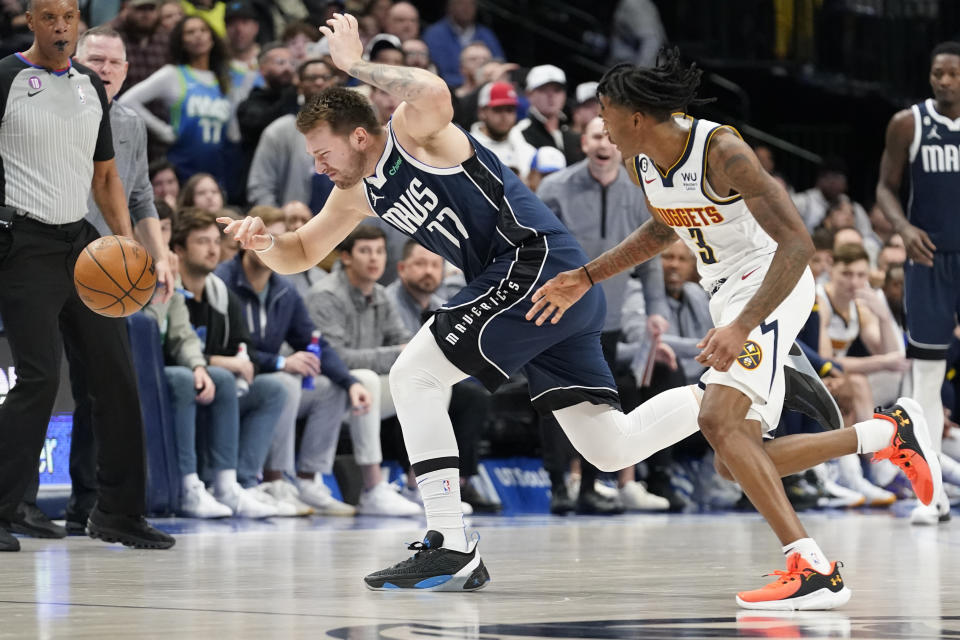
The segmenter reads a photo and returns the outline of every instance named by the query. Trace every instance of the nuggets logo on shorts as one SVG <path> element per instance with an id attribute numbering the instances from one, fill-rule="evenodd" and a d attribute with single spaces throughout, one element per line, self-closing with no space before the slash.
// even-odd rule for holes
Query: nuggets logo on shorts
<path id="1" fill-rule="evenodd" d="M 759 345 L 752 340 L 748 340 L 744 344 L 742 351 L 737 357 L 738 362 L 744 369 L 751 370 L 757 368 L 760 364 L 762 360 L 762 351 Z"/>

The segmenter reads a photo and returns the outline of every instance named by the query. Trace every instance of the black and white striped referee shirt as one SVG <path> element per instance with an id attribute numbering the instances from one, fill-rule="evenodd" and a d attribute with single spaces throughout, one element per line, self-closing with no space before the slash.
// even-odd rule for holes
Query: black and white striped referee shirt
<path id="1" fill-rule="evenodd" d="M 106 94 L 98 75 L 88 68 L 75 63 L 63 70 L 51 70 L 34 65 L 19 53 L 0 59 L 0 204 L 24 211 L 32 218 L 48 224 L 65 224 L 83 219 L 86 213 L 95 161 L 107 161 L 114 157 Z"/>

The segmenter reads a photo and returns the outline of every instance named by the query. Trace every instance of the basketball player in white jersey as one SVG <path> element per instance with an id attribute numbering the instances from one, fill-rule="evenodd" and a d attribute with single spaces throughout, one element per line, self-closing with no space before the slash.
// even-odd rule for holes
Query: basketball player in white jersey
<path id="1" fill-rule="evenodd" d="M 699 427 L 718 455 L 718 471 L 735 479 L 781 540 L 788 570 L 762 589 L 738 593 L 737 600 L 742 607 L 757 609 L 830 609 L 844 604 L 851 596 L 836 568 L 805 531 L 785 495 L 779 477 L 840 455 L 877 451 L 902 467 L 927 502 L 941 486 L 940 467 L 931 449 L 921 410 L 912 400 L 902 399 L 891 409 L 848 429 L 785 437 L 763 443 L 763 434 L 777 426 L 783 403 L 783 363 L 814 302 L 814 281 L 807 264 L 814 249 L 801 219 L 782 186 L 763 170 L 752 150 L 732 128 L 678 114 L 695 102 L 701 71 L 681 65 L 677 50 L 664 50 L 653 70 L 622 63 L 607 72 L 598 87 L 604 121 L 612 141 L 618 146 L 636 183 L 645 191 L 653 217 L 615 248 L 579 268 L 557 275 L 534 293 L 528 321 L 559 323 L 566 312 L 593 284 L 653 257 L 680 237 L 697 256 L 702 285 L 712 295 L 710 309 L 715 325 L 701 343 L 699 362 L 710 367 L 701 380 L 702 392 L 694 386 L 666 391 L 640 407 L 670 399 L 675 420 L 689 420 Z M 586 446 L 577 437 L 594 435 L 567 429 L 576 448 Z M 657 426 L 682 432 L 680 424 Z"/>

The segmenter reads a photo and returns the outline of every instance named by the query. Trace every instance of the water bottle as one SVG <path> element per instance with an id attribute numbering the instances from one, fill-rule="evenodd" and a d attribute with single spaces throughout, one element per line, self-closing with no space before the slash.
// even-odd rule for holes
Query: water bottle
<path id="1" fill-rule="evenodd" d="M 306 349 L 309 352 L 315 354 L 318 359 L 320 359 L 322 354 L 322 348 L 320 342 L 321 333 L 318 329 L 312 332 L 311 340 Z M 303 378 L 302 385 L 302 389 L 314 389 L 314 381 L 313 376 L 306 376 Z"/>
<path id="2" fill-rule="evenodd" d="M 236 383 L 238 397 L 242 397 L 249 392 L 249 384 L 242 375 L 238 375 Z M 238 348 L 237 357 L 250 362 L 250 359 L 246 343 L 240 343 Z"/>

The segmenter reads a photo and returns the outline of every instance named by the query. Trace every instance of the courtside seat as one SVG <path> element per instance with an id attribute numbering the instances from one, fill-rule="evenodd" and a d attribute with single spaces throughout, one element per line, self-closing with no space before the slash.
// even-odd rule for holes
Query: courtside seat
<path id="1" fill-rule="evenodd" d="M 127 318 L 127 322 L 144 423 L 147 470 L 147 489 L 146 502 L 148 515 L 172 515 L 179 509 L 180 479 L 177 462 L 177 452 L 171 405 L 164 370 L 164 360 L 161 341 L 157 324 L 151 317 L 139 312 Z"/>

